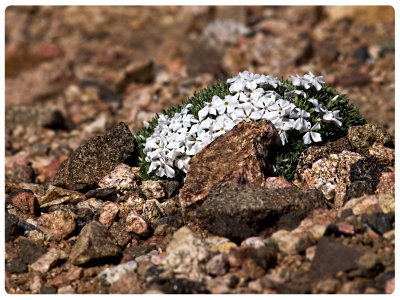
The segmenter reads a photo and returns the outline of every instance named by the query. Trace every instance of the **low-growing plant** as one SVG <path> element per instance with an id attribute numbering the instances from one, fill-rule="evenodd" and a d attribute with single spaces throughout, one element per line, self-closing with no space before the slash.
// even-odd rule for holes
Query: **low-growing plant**
<path id="1" fill-rule="evenodd" d="M 219 136 L 230 130 L 238 123 L 242 121 L 248 121 L 271 120 L 278 132 L 278 136 L 273 163 L 277 174 L 283 176 L 288 180 L 293 179 L 298 159 L 302 152 L 307 148 L 313 145 L 321 145 L 329 141 L 335 140 L 346 135 L 349 127 L 365 124 L 366 120 L 361 116 L 357 108 L 349 102 L 345 95 L 340 94 L 330 86 L 326 85 L 322 76 L 315 77 L 311 72 L 302 76 L 290 76 L 286 80 L 267 75 L 254 74 L 244 71 L 224 82 L 219 82 L 196 93 L 183 104 L 168 109 L 155 117 L 149 122 L 144 122 L 143 128 L 134 133 L 134 137 L 137 143 L 142 179 L 161 179 L 172 178 L 183 181 L 190 158 Z"/>

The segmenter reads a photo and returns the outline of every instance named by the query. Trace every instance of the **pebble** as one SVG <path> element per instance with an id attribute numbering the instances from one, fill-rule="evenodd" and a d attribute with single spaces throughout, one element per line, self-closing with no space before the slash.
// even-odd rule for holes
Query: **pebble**
<path id="1" fill-rule="evenodd" d="M 98 185 L 102 188 L 113 188 L 119 190 L 125 190 L 132 189 L 138 186 L 136 182 L 140 178 L 136 178 L 130 167 L 125 164 L 118 164 L 112 172 L 108 174 L 99 181 Z"/>
<path id="2" fill-rule="evenodd" d="M 264 240 L 260 237 L 256 236 L 254 237 L 250 237 L 245 240 L 242 241 L 240 245 L 241 246 L 246 246 L 250 247 L 257 248 L 265 246 Z"/>
<path id="3" fill-rule="evenodd" d="M 98 279 L 103 282 L 110 285 L 120 280 L 121 280 L 121 278 L 125 276 L 129 276 L 129 273 L 134 272 L 137 268 L 137 262 L 133 261 L 132 261 L 127 262 L 113 267 L 108 268 L 99 273 L 97 276 Z"/>
<path id="4" fill-rule="evenodd" d="M 141 235 L 145 235 L 149 233 L 149 228 L 148 224 L 144 218 L 138 214 L 134 212 L 132 212 L 127 216 L 126 221 L 126 229 L 128 232 L 132 232 Z"/>
<path id="5" fill-rule="evenodd" d="M 108 202 L 104 202 L 101 209 L 99 218 L 99 222 L 108 227 L 110 227 L 114 222 L 118 214 L 119 210 L 119 206 L 115 202 L 111 202 L 107 201 Z"/>
<path id="6" fill-rule="evenodd" d="M 228 255 L 224 253 L 220 253 L 212 257 L 208 262 L 206 266 L 207 271 L 209 274 L 218 276 L 223 275 L 226 273 L 229 267 L 227 256 Z"/>
<path id="7" fill-rule="evenodd" d="M 35 195 L 30 191 L 24 191 L 12 196 L 11 201 L 12 204 L 16 209 L 19 212 L 26 215 L 28 217 L 35 217 L 40 216 L 40 206 L 38 201 Z"/>
<path id="8" fill-rule="evenodd" d="M 58 241 L 63 239 L 73 232 L 76 226 L 75 220 L 77 217 L 72 211 L 58 210 L 48 214 L 44 214 L 40 217 L 38 219 L 37 223 L 37 227 L 47 235 L 54 239 Z"/>
<path id="9" fill-rule="evenodd" d="M 301 240 L 298 236 L 286 230 L 280 230 L 272 234 L 271 238 L 276 241 L 277 245 L 278 243 L 279 250 L 287 254 L 297 253 L 296 252 Z"/>
<path id="10" fill-rule="evenodd" d="M 35 271 L 37 271 L 41 273 L 45 273 L 51 269 L 59 259 L 60 257 L 60 251 L 59 249 L 51 248 L 47 253 L 42 256 L 35 262 L 31 265 L 31 269 Z"/>
<path id="11" fill-rule="evenodd" d="M 147 199 L 158 199 L 156 200 L 163 199 L 166 195 L 166 194 L 163 183 L 162 183 L 158 181 L 151 180 L 147 180 L 149 181 L 143 181 L 141 187 L 141 189 L 145 195 Z"/>

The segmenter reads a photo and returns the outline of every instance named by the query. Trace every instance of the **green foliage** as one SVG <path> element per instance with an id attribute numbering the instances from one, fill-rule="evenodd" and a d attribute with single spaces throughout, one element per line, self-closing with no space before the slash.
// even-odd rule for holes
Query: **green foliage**
<path id="1" fill-rule="evenodd" d="M 345 95 L 341 95 L 333 88 L 325 85 L 319 92 L 313 87 L 306 89 L 292 85 L 288 80 L 281 80 L 287 88 L 280 87 L 264 86 L 264 90 L 274 90 L 278 93 L 283 96 L 284 90 L 301 90 L 305 92 L 307 97 L 294 96 L 290 99 L 297 107 L 305 110 L 310 113 L 309 121 L 314 124 L 319 117 L 319 113 L 315 112 L 311 103 L 305 99 L 314 98 L 327 109 L 331 111 L 339 110 L 342 118 L 342 127 L 339 128 L 332 123 L 321 123 L 321 130 L 317 131 L 321 134 L 322 140 L 320 143 L 304 144 L 302 138 L 303 134 L 295 130 L 289 131 L 288 143 L 283 146 L 277 146 L 275 150 L 275 155 L 274 164 L 279 175 L 284 176 L 289 182 L 293 180 L 298 160 L 302 152 L 310 146 L 322 145 L 326 142 L 336 140 L 346 135 L 349 127 L 366 124 L 366 120 L 360 114 L 358 108 L 351 104 Z M 172 118 L 176 112 L 180 112 L 185 104 L 193 104 L 193 106 L 190 111 L 197 119 L 199 110 L 204 107 L 204 102 L 210 102 L 213 96 L 216 95 L 222 98 L 230 94 L 229 89 L 230 84 L 223 82 L 219 82 L 196 93 L 184 103 L 166 110 L 162 113 Z M 154 129 L 158 124 L 158 114 L 150 122 L 149 128 L 143 128 L 134 133 L 134 138 L 136 141 L 142 180 L 154 179 L 155 180 L 160 180 L 160 178 L 152 174 L 147 174 L 149 167 L 149 163 L 145 161 L 145 156 L 143 150 L 146 139 L 152 135 Z M 175 179 L 183 183 L 185 174 L 178 170 Z M 338 95 L 337 99 L 333 100 L 333 98 Z"/>

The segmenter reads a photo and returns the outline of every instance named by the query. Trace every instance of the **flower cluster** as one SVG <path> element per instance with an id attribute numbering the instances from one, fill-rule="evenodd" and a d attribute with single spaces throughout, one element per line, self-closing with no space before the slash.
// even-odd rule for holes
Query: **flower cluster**
<path id="1" fill-rule="evenodd" d="M 181 170 L 186 173 L 189 159 L 219 136 L 230 130 L 239 122 L 246 121 L 270 120 L 277 129 L 279 136 L 277 143 L 281 145 L 288 143 L 289 131 L 296 131 L 303 134 L 302 138 L 304 145 L 322 141 L 321 133 L 317 132 L 321 129 L 321 123 L 331 123 L 338 127 L 343 126 L 338 110 L 330 111 L 314 98 L 307 99 L 306 91 L 310 89 L 321 90 L 325 82 L 322 76 L 316 77 L 310 72 L 302 77 L 298 75 L 290 76 L 292 83 L 297 89 L 289 89 L 288 85 L 274 76 L 255 74 L 245 71 L 227 80 L 230 94 L 222 98 L 215 95 L 208 102 L 204 101 L 202 108 L 194 113 L 192 104 L 185 105 L 181 111 L 176 113 L 171 117 L 162 113 L 158 119 L 158 123 L 152 135 L 146 139 L 143 151 L 146 156 L 145 160 L 150 164 L 148 173 L 154 172 L 158 176 L 171 178 L 175 177 L 175 169 Z M 308 111 L 295 105 L 295 100 L 299 98 L 304 99 L 313 107 Z M 144 126 L 148 127 L 149 123 L 144 122 Z M 337 96 L 330 100 L 335 101 Z M 315 120 L 314 125 L 310 120 Z"/>

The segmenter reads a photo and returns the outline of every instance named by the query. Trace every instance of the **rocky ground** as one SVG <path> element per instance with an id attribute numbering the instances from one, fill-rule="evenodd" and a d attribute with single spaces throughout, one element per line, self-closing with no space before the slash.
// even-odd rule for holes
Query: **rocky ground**
<path id="1" fill-rule="evenodd" d="M 394 289 L 394 31 L 394 10 L 389 7 L 253 7 L 8 7 L 6 14 L 5 197 L 5 288 L 9 294 L 61 293 L 392 293 Z M 310 72 L 325 75 L 325 80 L 357 105 L 370 124 L 349 129 L 348 136 L 320 147 L 310 147 L 300 158 L 294 183 L 258 172 L 241 172 L 245 160 L 255 166 L 270 159 L 252 152 L 252 145 L 262 136 L 274 136 L 274 128 L 269 124 L 241 124 L 224 140 L 220 139 L 192 160 L 184 187 L 175 181 L 140 181 L 132 133 L 163 109 L 181 103 L 195 91 L 246 69 L 255 72 L 285 77 Z M 222 149 L 229 149 L 234 155 L 215 155 Z M 267 141 L 264 149 L 271 149 Z"/>

